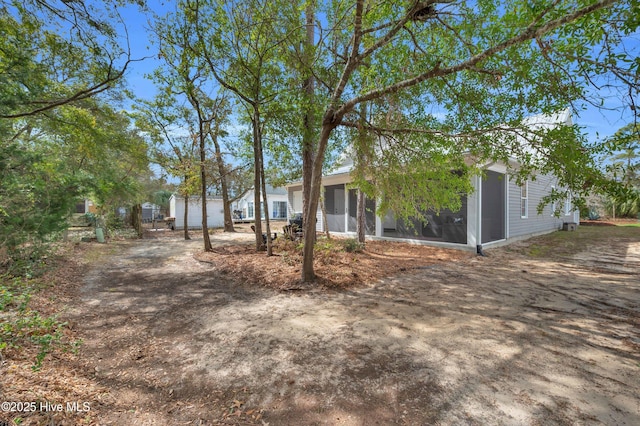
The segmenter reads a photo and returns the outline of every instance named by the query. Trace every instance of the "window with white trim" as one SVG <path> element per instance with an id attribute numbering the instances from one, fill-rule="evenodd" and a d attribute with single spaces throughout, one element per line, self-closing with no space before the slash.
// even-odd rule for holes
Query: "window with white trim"
<path id="1" fill-rule="evenodd" d="M 273 201 L 273 210 L 272 217 L 275 219 L 286 219 L 287 217 L 287 202 L 285 201 Z"/>
<path id="2" fill-rule="evenodd" d="M 572 211 L 572 198 L 570 192 L 567 196 L 567 197 L 565 200 L 565 209 L 564 207 L 565 212 L 565 216 L 571 215 Z"/>
<path id="3" fill-rule="evenodd" d="M 521 190 L 521 218 L 527 218 L 528 216 L 528 181 L 526 181 L 520 186 Z"/>
<path id="4" fill-rule="evenodd" d="M 255 219 L 255 207 L 254 209 L 255 203 L 253 202 L 248 202 L 248 213 L 247 217 Z M 265 220 L 264 213 L 263 202 L 260 202 L 260 205 L 261 219 Z"/>
<path id="5" fill-rule="evenodd" d="M 556 209 L 557 207 L 555 199 L 551 201 L 551 216 L 555 216 Z M 552 194 L 552 197 L 555 192 L 555 186 L 552 186 L 551 189 L 551 196 Z"/>

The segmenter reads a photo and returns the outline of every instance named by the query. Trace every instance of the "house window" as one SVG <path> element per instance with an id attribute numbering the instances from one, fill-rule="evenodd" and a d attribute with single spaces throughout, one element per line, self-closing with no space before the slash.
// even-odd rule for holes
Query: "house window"
<path id="1" fill-rule="evenodd" d="M 255 203 L 253 202 L 247 202 L 248 210 L 247 218 L 250 218 L 255 219 L 255 208 L 254 210 Z M 265 220 L 264 213 L 263 202 L 261 202 L 260 205 L 261 219 Z"/>
<path id="2" fill-rule="evenodd" d="M 568 194 L 567 198 L 565 200 L 565 208 L 564 208 L 566 217 L 572 213 L 572 199 L 571 194 Z"/>
<path id="3" fill-rule="evenodd" d="M 521 218 L 527 218 L 528 216 L 528 181 L 526 181 L 520 186 L 521 190 Z"/>
<path id="4" fill-rule="evenodd" d="M 86 213 L 85 208 L 86 208 L 85 203 L 84 201 L 76 204 L 75 212 L 78 213 Z"/>
<path id="5" fill-rule="evenodd" d="M 285 201 L 274 201 L 273 204 L 273 210 L 272 217 L 275 219 L 286 219 L 287 217 L 287 202 Z"/>
<path id="6" fill-rule="evenodd" d="M 555 216 L 556 208 L 557 208 L 556 201 L 554 200 L 552 200 L 551 205 L 551 215 L 552 217 Z M 553 196 L 555 192 L 555 186 L 552 186 L 552 190 L 551 192 Z"/>

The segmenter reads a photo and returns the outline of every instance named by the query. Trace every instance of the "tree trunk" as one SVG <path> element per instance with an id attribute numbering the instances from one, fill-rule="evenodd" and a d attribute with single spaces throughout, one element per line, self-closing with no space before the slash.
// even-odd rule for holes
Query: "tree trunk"
<path id="1" fill-rule="evenodd" d="M 221 150 L 217 137 L 219 129 L 219 126 L 216 120 L 215 127 L 215 131 L 211 136 L 214 144 L 216 157 L 216 161 L 220 178 L 222 198 L 223 199 L 224 221 L 224 232 L 235 232 L 231 209 L 231 204 L 229 201 L 229 197 L 227 181 L 227 175 L 225 168 Z"/>
<path id="2" fill-rule="evenodd" d="M 183 220 L 184 226 L 184 236 L 185 240 L 190 240 L 191 238 L 189 234 L 188 227 L 188 217 L 189 199 L 189 195 L 185 194 L 184 197 L 185 201 L 184 214 Z"/>
<path id="3" fill-rule="evenodd" d="M 323 227 L 325 231 L 325 235 L 327 239 L 330 239 L 331 237 L 329 229 L 326 211 L 324 200 L 324 194 L 322 191 L 321 194 L 319 202 L 320 208 L 322 213 Z"/>
<path id="4" fill-rule="evenodd" d="M 303 205 L 302 216 L 304 224 L 313 221 L 315 226 L 315 211 L 309 210 L 309 202 L 311 190 L 311 181 L 314 156 L 314 144 L 315 116 L 313 108 L 313 101 L 315 89 L 315 82 L 312 73 L 308 71 L 308 74 L 304 80 L 302 86 L 305 99 L 304 106 L 302 152 L 303 189 L 302 191 Z M 309 1 L 305 12 L 306 24 L 306 39 L 303 46 L 305 67 L 303 68 L 307 70 L 312 70 L 311 64 L 313 60 L 312 47 L 314 43 L 314 10 L 315 6 L 313 1 Z"/>
<path id="5" fill-rule="evenodd" d="M 267 256 L 272 256 L 272 244 L 270 226 L 269 209 L 266 188 L 266 184 L 264 170 L 264 162 L 263 145 L 260 131 L 258 141 L 258 147 L 259 165 L 260 163 L 259 171 L 260 179 L 263 204 L 265 214 L 266 234 L 266 242 Z M 256 122 L 259 124 L 259 121 Z"/>
<path id="6" fill-rule="evenodd" d="M 357 239 L 359 243 L 363 245 L 365 244 L 366 222 L 365 199 L 364 193 L 359 189 L 357 191 L 357 210 L 356 219 L 357 225 L 356 229 L 357 233 Z"/>
<path id="7" fill-rule="evenodd" d="M 132 224 L 139 239 L 143 237 L 142 212 L 142 208 L 140 204 L 137 204 L 132 207 Z"/>
<path id="8" fill-rule="evenodd" d="M 321 191 L 323 159 L 331 133 L 335 127 L 332 111 L 328 111 L 323 119 L 323 123 L 317 148 L 317 154 L 314 159 L 311 178 L 311 184 L 309 201 L 308 205 L 310 219 L 303 223 L 304 233 L 303 262 L 301 277 L 303 282 L 313 282 L 315 278 L 313 263 L 315 236 L 315 217 L 311 215 L 317 211 Z"/>
<path id="9" fill-rule="evenodd" d="M 258 106 L 254 105 L 253 115 L 252 119 L 253 135 L 254 163 L 254 222 L 255 228 L 256 250 L 260 251 L 264 249 L 262 235 L 261 212 L 262 210 L 260 206 L 261 195 L 261 176 L 260 171 L 262 168 L 261 143 L 260 114 Z"/>
<path id="10" fill-rule="evenodd" d="M 264 206 L 266 229 L 265 231 L 267 236 L 266 241 L 267 256 L 272 256 L 272 244 L 270 227 L 269 210 L 268 202 L 267 198 L 266 185 L 264 171 L 264 162 L 262 145 L 262 141 L 260 139 L 259 147 L 260 165 L 261 187 L 262 197 L 264 201 L 263 206 Z"/>
<path id="11" fill-rule="evenodd" d="M 208 231 L 207 214 L 207 193 L 206 188 L 207 188 L 205 163 L 206 159 L 205 144 L 206 139 L 203 130 L 202 120 L 200 120 L 199 132 L 200 154 L 200 166 L 201 188 L 202 216 L 202 228 L 204 243 L 204 251 L 211 251 L 212 247 Z"/>

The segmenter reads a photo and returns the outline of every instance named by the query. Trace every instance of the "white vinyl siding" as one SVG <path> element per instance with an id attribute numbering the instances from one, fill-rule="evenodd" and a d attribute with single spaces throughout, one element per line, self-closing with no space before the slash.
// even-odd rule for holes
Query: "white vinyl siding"
<path id="1" fill-rule="evenodd" d="M 552 190 L 552 186 L 556 184 L 556 179 L 549 176 L 538 175 L 535 181 L 529 181 L 527 189 L 527 201 L 529 212 L 528 218 L 522 218 L 522 206 L 521 187 L 513 180 L 508 183 L 509 188 L 507 193 L 510 194 L 509 200 L 508 219 L 509 238 L 532 235 L 559 229 L 562 227 L 563 220 L 555 217 L 546 213 L 546 208 L 544 214 L 537 214 L 537 207 L 543 197 L 550 194 Z"/>

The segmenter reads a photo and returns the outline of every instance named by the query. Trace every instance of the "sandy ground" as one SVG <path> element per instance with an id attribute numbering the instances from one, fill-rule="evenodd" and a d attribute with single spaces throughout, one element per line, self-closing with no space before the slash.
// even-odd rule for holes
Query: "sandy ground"
<path id="1" fill-rule="evenodd" d="M 218 271 L 214 265 L 194 260 L 202 241 L 155 239 L 118 243 L 113 252 L 87 274 L 78 301 L 66 316 L 84 341 L 74 374 L 80 381 L 99 390 L 94 397 L 86 423 L 125 425 L 160 424 L 363 425 L 411 424 L 470 425 L 639 425 L 640 417 L 640 228 L 630 228 L 628 237 L 594 243 L 568 256 L 527 256 L 537 246 L 533 242 L 488 251 L 488 257 L 467 256 L 457 261 L 432 264 L 352 290 L 283 292 L 235 281 Z M 252 239 L 248 234 L 213 234 L 214 245 L 230 244 L 230 239 Z M 82 418 L 67 414 L 61 423 L 80 424 Z"/>

